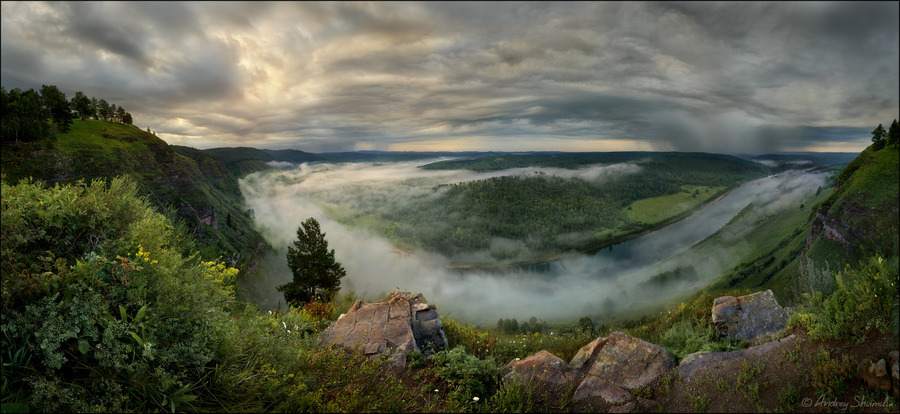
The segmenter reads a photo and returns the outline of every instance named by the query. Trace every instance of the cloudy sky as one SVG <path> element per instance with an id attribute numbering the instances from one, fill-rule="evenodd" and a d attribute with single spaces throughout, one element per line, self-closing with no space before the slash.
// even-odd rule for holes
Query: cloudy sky
<path id="1" fill-rule="evenodd" d="M 868 144 L 873 127 L 889 123 L 900 114 L 900 13 L 897 2 L 647 3 L 636 2 L 522 3 L 308 3 L 2 2 L 2 84 L 7 90 L 55 84 L 70 97 L 78 91 L 122 105 L 142 128 L 150 127 L 169 143 L 204 148 L 241 145 L 263 148 L 295 148 L 312 152 L 347 150 L 557 150 L 566 151 L 664 150 L 751 153 L 781 150 L 860 151 Z"/>

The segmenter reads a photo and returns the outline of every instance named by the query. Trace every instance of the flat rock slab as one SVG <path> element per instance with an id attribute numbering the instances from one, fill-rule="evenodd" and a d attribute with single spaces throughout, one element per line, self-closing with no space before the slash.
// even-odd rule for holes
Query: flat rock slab
<path id="1" fill-rule="evenodd" d="M 434 306 L 425 303 L 421 294 L 413 294 L 395 289 L 383 300 L 369 304 L 358 300 L 351 306 L 347 313 L 342 315 L 323 332 L 319 338 L 319 343 L 336 345 L 348 350 L 358 349 L 366 355 L 375 357 L 387 355 L 394 366 L 406 366 L 406 352 L 419 351 L 426 355 L 447 349 L 448 345 L 439 316 Z"/>
<path id="2" fill-rule="evenodd" d="M 767 354 L 777 349 L 782 345 L 791 344 L 796 340 L 796 336 L 793 334 L 780 340 L 767 343 L 742 350 L 726 352 L 717 352 L 703 351 L 690 354 L 684 357 L 678 366 L 677 371 L 683 380 L 687 380 L 699 371 L 709 369 L 715 369 L 732 360 L 741 359 L 751 356 Z"/>
<path id="3" fill-rule="evenodd" d="M 777 302 L 771 290 L 768 290 L 738 297 L 728 296 L 719 297 L 714 300 L 712 311 L 712 321 L 715 325 L 718 335 L 723 339 L 746 340 L 752 340 L 781 331 L 787 326 L 788 314 Z"/>
<path id="4" fill-rule="evenodd" d="M 614 332 L 608 337 L 600 338 L 582 347 L 570 363 L 570 369 L 585 373 L 585 377 L 576 390 L 573 399 L 578 400 L 598 396 L 608 403 L 617 405 L 625 403 L 633 399 L 632 392 L 651 383 L 675 367 L 674 361 L 662 347 L 637 339 L 621 332 Z"/>

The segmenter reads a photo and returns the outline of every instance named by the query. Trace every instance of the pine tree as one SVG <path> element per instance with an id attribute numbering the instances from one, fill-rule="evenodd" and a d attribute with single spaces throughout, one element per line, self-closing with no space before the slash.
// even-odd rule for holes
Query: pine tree
<path id="1" fill-rule="evenodd" d="M 898 141 L 900 141 L 900 126 L 898 126 L 898 122 L 895 118 L 889 128 L 887 135 L 887 145 L 892 146 L 898 146 Z"/>
<path id="2" fill-rule="evenodd" d="M 293 275 L 293 281 L 276 288 L 283 293 L 287 302 L 296 306 L 315 301 L 330 301 L 340 288 L 340 279 L 344 277 L 346 273 L 341 264 L 335 261 L 333 249 L 329 251 L 325 235 L 321 231 L 318 221 L 313 218 L 307 218 L 297 230 L 297 240 L 288 246 L 287 261 Z"/>
<path id="3" fill-rule="evenodd" d="M 879 124 L 877 128 L 872 131 L 872 137 L 873 147 L 874 151 L 878 151 L 884 147 L 886 143 L 885 137 L 886 133 L 882 125 L 883 124 Z"/>

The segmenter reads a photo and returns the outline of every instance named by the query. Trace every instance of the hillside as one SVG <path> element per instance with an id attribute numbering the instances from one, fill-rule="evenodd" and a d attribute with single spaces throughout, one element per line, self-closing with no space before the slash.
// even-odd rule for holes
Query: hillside
<path id="1" fill-rule="evenodd" d="M 285 150 L 276 150 L 260 149 L 245 147 L 224 147 L 201 150 L 206 154 L 222 162 L 231 171 L 234 176 L 239 177 L 255 172 L 265 170 L 272 167 L 266 163 L 273 162 L 284 162 L 296 164 L 307 162 L 311 162 L 322 161 L 323 159 L 315 155 L 301 151 L 289 149 Z"/>
<path id="2" fill-rule="evenodd" d="M 212 158 L 186 148 L 177 150 L 152 134 L 130 125 L 100 120 L 75 120 L 69 131 L 57 133 L 55 139 L 26 143 L 4 143 L 3 148 L 2 175 L 5 182 L 14 183 L 29 177 L 49 183 L 72 183 L 82 180 L 107 179 L 117 176 L 126 176 L 135 180 L 144 196 L 161 211 L 172 210 L 200 243 L 205 256 L 212 258 L 223 256 L 242 268 L 255 256 L 262 239 L 253 229 L 252 220 L 246 208 L 241 206 L 237 180 L 221 163 Z"/>
<path id="3" fill-rule="evenodd" d="M 807 257 L 818 263 L 827 263 L 832 269 L 841 262 L 854 262 L 863 257 L 877 253 L 889 257 L 898 255 L 898 192 L 900 188 L 900 170 L 897 147 L 886 147 L 877 152 L 869 146 L 836 177 L 833 194 L 820 205 L 810 219 L 810 233 L 806 241 Z"/>

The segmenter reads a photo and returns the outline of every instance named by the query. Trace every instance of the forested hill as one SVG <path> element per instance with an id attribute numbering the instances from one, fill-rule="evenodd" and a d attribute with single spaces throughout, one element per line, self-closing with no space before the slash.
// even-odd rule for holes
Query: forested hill
<path id="1" fill-rule="evenodd" d="M 238 266 L 250 263 L 263 239 L 253 228 L 249 212 L 240 204 L 241 198 L 236 178 L 221 162 L 198 151 L 183 147 L 176 150 L 154 134 L 124 123 L 99 120 L 74 120 L 67 132 L 56 132 L 55 136 L 28 142 L 3 142 L 2 170 L 3 180 L 9 183 L 15 183 L 28 177 L 49 183 L 73 183 L 80 180 L 107 179 L 117 176 L 128 176 L 137 183 L 142 194 L 161 211 L 171 210 L 169 214 L 177 216 L 200 243 L 202 254 L 212 259 L 220 256 Z"/>
<path id="2" fill-rule="evenodd" d="M 240 177 L 247 174 L 271 168 L 267 163 L 270 162 L 286 162 L 296 164 L 307 162 L 323 161 L 322 157 L 302 151 L 290 149 L 282 150 L 277 150 L 259 149 L 247 147 L 222 147 L 202 150 L 203 153 L 222 162 L 235 176 Z M 177 150 L 188 147 L 177 147 Z"/>
<path id="3" fill-rule="evenodd" d="M 756 175 L 769 171 L 767 167 L 759 163 L 724 154 L 669 152 L 586 152 L 582 153 L 522 154 L 504 154 L 467 159 L 436 162 L 422 166 L 423 169 L 465 169 L 482 172 L 515 168 L 534 167 L 575 169 L 597 164 L 611 164 L 632 162 L 645 164 L 656 170 L 682 170 L 687 167 L 695 171 L 714 171 L 718 173 Z"/>

